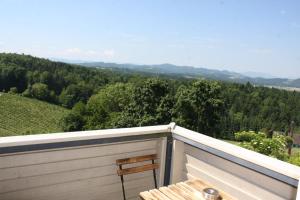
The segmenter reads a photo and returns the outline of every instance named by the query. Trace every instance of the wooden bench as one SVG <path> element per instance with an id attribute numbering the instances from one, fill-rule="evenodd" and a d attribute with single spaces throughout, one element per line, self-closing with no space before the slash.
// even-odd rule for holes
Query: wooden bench
<path id="1" fill-rule="evenodd" d="M 117 164 L 119 168 L 117 171 L 118 176 L 120 176 L 122 185 L 123 199 L 126 200 L 126 196 L 124 186 L 124 177 L 122 176 L 130 174 L 138 173 L 151 170 L 153 171 L 154 183 L 156 189 L 157 187 L 156 172 L 155 170 L 159 168 L 159 165 L 154 161 L 157 159 L 157 155 L 156 154 L 152 154 L 150 155 L 146 155 L 128 158 L 120 159 L 116 160 L 116 164 Z M 151 161 L 151 163 L 149 164 L 144 164 L 144 165 L 127 168 L 123 168 L 123 165 L 131 164 L 135 163 L 144 162 L 146 161 Z"/>

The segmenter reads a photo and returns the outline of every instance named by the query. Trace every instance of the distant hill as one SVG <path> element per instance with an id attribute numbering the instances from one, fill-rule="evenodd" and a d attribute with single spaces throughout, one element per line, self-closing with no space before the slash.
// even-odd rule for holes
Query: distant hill
<path id="1" fill-rule="evenodd" d="M 79 63 L 79 64 L 87 67 L 108 68 L 130 69 L 135 71 L 142 72 L 161 74 L 176 75 L 180 75 L 189 78 L 195 78 L 200 77 L 217 80 L 234 82 L 241 83 L 245 83 L 249 82 L 255 85 L 266 86 L 291 87 L 296 88 L 300 88 L 300 79 L 276 78 L 267 78 L 255 77 L 252 71 L 248 76 L 238 73 L 225 70 L 214 70 L 205 68 L 201 68 L 189 66 L 179 66 L 170 64 L 150 65 L 121 64 L 100 62 L 87 62 L 85 63 Z"/>
<path id="2" fill-rule="evenodd" d="M 252 71 L 248 71 L 240 74 L 243 74 L 245 76 L 255 78 L 265 78 L 267 79 L 278 78 L 276 77 L 266 73 L 256 72 Z"/>
<path id="3" fill-rule="evenodd" d="M 67 109 L 38 100 L 5 93 L 0 93 L 0 136 L 7 136 L 28 134 L 47 133 L 58 132 L 62 131 L 59 125 L 59 122 L 62 117 L 69 112 Z"/>

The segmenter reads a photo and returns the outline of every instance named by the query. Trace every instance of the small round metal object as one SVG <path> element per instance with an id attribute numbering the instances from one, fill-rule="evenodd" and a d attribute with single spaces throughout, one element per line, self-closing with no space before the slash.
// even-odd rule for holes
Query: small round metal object
<path id="1" fill-rule="evenodd" d="M 204 189 L 203 190 L 203 196 L 205 200 L 217 200 L 219 196 L 219 192 L 215 189 L 211 188 L 206 188 Z"/>

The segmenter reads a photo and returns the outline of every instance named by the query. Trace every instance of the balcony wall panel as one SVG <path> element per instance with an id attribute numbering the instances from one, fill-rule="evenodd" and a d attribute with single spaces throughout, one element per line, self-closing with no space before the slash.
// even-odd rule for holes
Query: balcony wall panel
<path id="1" fill-rule="evenodd" d="M 182 173 L 183 179 L 189 179 L 198 178 L 215 186 L 218 187 L 240 199 L 248 200 L 257 199 L 270 199 L 274 200 L 291 199 L 296 199 L 297 188 L 291 186 L 287 184 L 265 175 L 217 156 L 192 146 L 185 144 L 185 160 Z"/>
<path id="2" fill-rule="evenodd" d="M 150 139 L 152 140 L 125 142 L 127 143 L 117 143 L 106 145 L 98 145 L 73 148 L 48 150 L 26 153 L 9 154 L 0 156 L 0 200 L 27 200 L 42 199 L 46 200 L 51 199 L 61 200 L 68 199 L 122 199 L 122 192 L 120 178 L 116 175 L 117 166 L 114 164 L 116 159 L 136 156 L 155 153 L 158 153 L 161 139 Z M 142 173 L 129 175 L 125 176 L 125 184 L 126 192 L 128 199 L 137 198 L 139 192 L 154 188 L 153 176 L 151 171 Z"/>

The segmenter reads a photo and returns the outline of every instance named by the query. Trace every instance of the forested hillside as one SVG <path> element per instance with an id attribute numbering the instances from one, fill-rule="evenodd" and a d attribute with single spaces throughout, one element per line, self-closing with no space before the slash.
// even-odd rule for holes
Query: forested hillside
<path id="1" fill-rule="evenodd" d="M 61 121 L 62 128 L 67 131 L 121 127 L 127 127 L 147 125 L 164 124 L 174 121 L 178 124 L 209 135 L 226 138 L 232 138 L 234 132 L 242 130 L 267 130 L 288 131 L 290 125 L 293 120 L 296 126 L 300 126 L 300 93 L 262 87 L 255 87 L 250 84 L 240 84 L 194 79 L 187 79 L 179 76 L 175 77 L 167 76 L 156 76 L 144 73 L 133 72 L 126 70 L 90 68 L 51 61 L 30 56 L 14 54 L 0 54 L 0 90 L 4 92 L 17 93 L 24 96 L 38 99 L 72 109 L 71 113 Z"/>
<path id="2" fill-rule="evenodd" d="M 224 70 L 215 70 L 204 68 L 195 67 L 189 66 L 179 66 L 170 64 L 150 65 L 145 65 L 123 64 L 110 63 L 98 62 L 92 62 L 88 63 L 83 63 L 80 65 L 91 67 L 105 68 L 120 69 L 130 69 L 135 71 L 144 72 L 155 74 L 165 74 L 197 78 L 202 77 L 207 79 L 216 80 L 220 80 L 229 82 L 240 83 L 245 83 L 250 82 L 251 84 L 263 86 L 272 86 L 292 88 L 296 88 L 300 89 L 300 79 L 276 78 L 263 78 L 259 76 L 251 77 L 247 73 L 243 74 L 238 73 Z"/>

